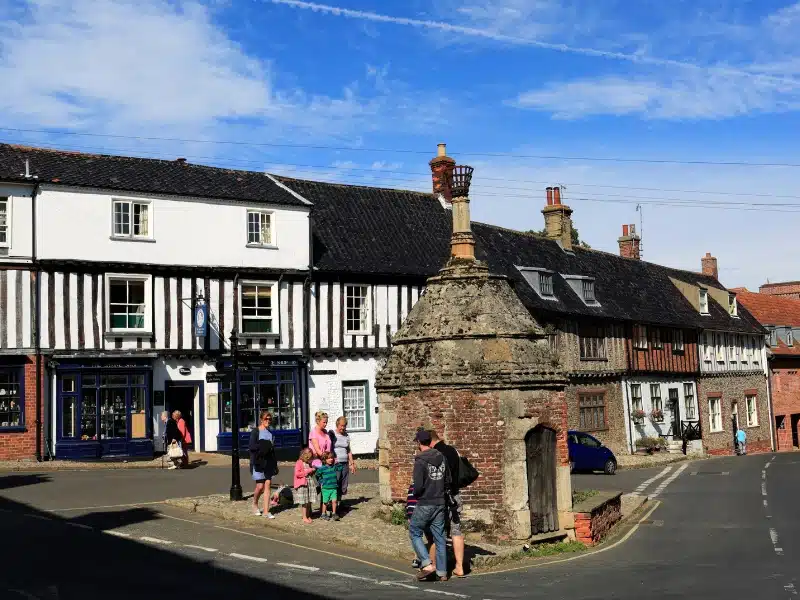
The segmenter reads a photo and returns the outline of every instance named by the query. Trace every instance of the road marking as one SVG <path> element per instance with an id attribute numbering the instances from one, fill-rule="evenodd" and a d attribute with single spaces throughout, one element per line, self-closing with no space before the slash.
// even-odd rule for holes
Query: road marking
<path id="1" fill-rule="evenodd" d="M 277 565 L 282 567 L 312 572 L 320 571 L 318 567 L 307 566 L 298 564 L 278 562 Z"/>
<path id="2" fill-rule="evenodd" d="M 235 558 L 252 561 L 254 562 L 265 563 L 269 561 L 265 558 L 247 555 L 236 553 L 230 553 L 229 556 Z"/>
<path id="3" fill-rule="evenodd" d="M 656 475 L 646 480 L 639 485 L 634 491 L 635 494 L 641 494 L 647 487 L 660 478 L 665 476 L 672 470 L 672 466 L 667 466 L 660 472 Z"/>
<path id="4" fill-rule="evenodd" d="M 428 588 L 423 588 L 423 592 L 442 595 L 463 598 L 468 598 L 468 596 L 461 594 L 439 590 L 432 589 Z"/>
<path id="5" fill-rule="evenodd" d="M 538 564 L 534 564 L 488 572 L 471 574 L 469 578 L 501 574 L 515 571 L 533 569 L 566 562 L 570 562 L 584 558 L 593 556 L 613 549 L 627 541 L 638 529 L 641 523 L 649 519 L 655 510 L 661 505 L 661 501 L 655 501 L 654 504 L 630 530 L 621 538 L 610 545 L 601 547 L 600 549 L 586 552 L 571 557 L 549 561 Z"/>
<path id="6" fill-rule="evenodd" d="M 212 553 L 219 551 L 215 548 L 206 547 L 197 545 L 188 544 L 184 544 L 184 547 L 196 549 L 211 553 Z"/>
<path id="7" fill-rule="evenodd" d="M 766 482 L 762 482 L 761 486 L 761 490 L 762 496 L 767 496 Z"/>
<path id="8" fill-rule="evenodd" d="M 403 575 L 408 576 L 408 572 L 379 564 L 349 556 L 340 552 L 331 552 L 308 546 L 303 545 L 253 533 L 219 525 L 213 525 L 213 527 L 243 535 L 249 536 L 309 551 L 336 557 L 340 559 L 345 559 Z"/>
<path id="9" fill-rule="evenodd" d="M 783 549 L 780 547 L 778 545 L 779 540 L 777 532 L 774 528 L 770 528 L 770 536 L 775 552 L 778 556 L 783 555 Z"/>
<path id="10" fill-rule="evenodd" d="M 767 499 L 764 499 L 763 501 L 763 505 L 766 509 L 768 507 L 768 503 Z"/>
<path id="11" fill-rule="evenodd" d="M 132 538 L 131 534 L 126 533 L 113 530 L 106 530 L 102 532 L 109 535 L 111 535 L 122 538 Z"/>
<path id="12" fill-rule="evenodd" d="M 65 524 L 70 526 L 84 529 L 88 530 L 92 530 L 94 529 L 90 526 L 84 524 L 66 521 Z"/>
<path id="13" fill-rule="evenodd" d="M 784 589 L 788 592 L 793 595 L 797 595 L 797 591 L 793 583 L 791 583 L 784 586 Z"/>
<path id="14" fill-rule="evenodd" d="M 770 467 L 771 463 L 771 461 L 770 461 L 765 464 L 765 469 L 768 469 Z"/>
<path id="15" fill-rule="evenodd" d="M 373 583 L 380 583 L 375 579 L 341 572 L 335 571 L 329 571 L 328 574 L 340 577 L 357 580 L 370 582 Z"/>
<path id="16" fill-rule="evenodd" d="M 108 505 L 77 507 L 67 508 L 49 509 L 48 512 L 54 512 L 52 513 L 76 511 L 115 508 L 123 508 L 145 506 L 159 504 L 163 504 L 163 501 L 154 501 L 152 502 L 145 502 L 125 504 Z"/>
<path id="17" fill-rule="evenodd" d="M 661 482 L 654 492 L 651 496 L 651 498 L 657 498 L 666 488 L 669 485 L 678 477 L 682 474 L 682 473 L 688 466 L 688 464 L 684 464 L 679 468 L 668 478 Z"/>
<path id="18" fill-rule="evenodd" d="M 142 541 L 148 542 L 156 544 L 167 545 L 172 545 L 173 543 L 172 541 L 163 539 L 146 536 L 141 536 L 139 539 Z"/>
<path id="19" fill-rule="evenodd" d="M 414 590 L 418 590 L 421 588 L 404 583 L 400 582 L 388 581 L 381 581 L 378 585 L 389 586 L 396 586 Z"/>
<path id="20" fill-rule="evenodd" d="M 158 514 L 159 516 L 167 518 L 184 522 L 191 523 L 197 525 L 206 525 L 203 523 L 183 518 L 181 518 L 170 515 L 164 513 L 159 511 Z"/>

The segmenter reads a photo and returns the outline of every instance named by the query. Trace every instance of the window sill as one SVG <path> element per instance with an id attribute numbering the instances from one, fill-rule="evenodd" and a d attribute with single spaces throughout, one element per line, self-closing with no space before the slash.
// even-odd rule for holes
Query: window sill
<path id="1" fill-rule="evenodd" d="M 724 430 L 722 429 L 709 429 L 709 433 L 724 433 Z"/>
<path id="2" fill-rule="evenodd" d="M 272 244 L 259 244 L 250 243 L 246 244 L 247 249 L 248 248 L 261 249 L 266 249 L 277 250 L 279 246 Z"/>
<path id="3" fill-rule="evenodd" d="M 756 424 L 752 425 L 747 425 L 746 428 L 748 429 L 752 429 L 759 428 L 760 426 L 759 424 Z"/>
<path id="4" fill-rule="evenodd" d="M 23 433 L 28 431 L 27 426 L 5 426 L 0 428 L 0 433 Z"/>
<path id="5" fill-rule="evenodd" d="M 608 362 L 608 358 L 594 358 L 580 357 L 580 361 L 583 362 Z"/>
<path id="6" fill-rule="evenodd" d="M 133 338 L 140 338 L 151 337 L 153 334 L 153 332 L 148 330 L 109 330 L 104 333 L 104 338 L 114 338 L 118 337 Z"/>
<path id="7" fill-rule="evenodd" d="M 113 241 L 131 242 L 154 243 L 157 241 L 152 238 L 137 237 L 119 236 L 115 236 L 113 235 L 108 238 Z"/>
<path id="8" fill-rule="evenodd" d="M 280 337 L 280 332 L 260 333 L 247 333 L 241 332 L 236 335 L 240 338 L 251 339 L 271 339 Z"/>
<path id="9" fill-rule="evenodd" d="M 604 432 L 609 431 L 609 430 L 610 429 L 607 427 L 599 429 L 582 429 L 579 431 L 587 433 L 598 432 Z"/>
<path id="10" fill-rule="evenodd" d="M 345 331 L 345 335 L 372 335 L 372 331 Z"/>

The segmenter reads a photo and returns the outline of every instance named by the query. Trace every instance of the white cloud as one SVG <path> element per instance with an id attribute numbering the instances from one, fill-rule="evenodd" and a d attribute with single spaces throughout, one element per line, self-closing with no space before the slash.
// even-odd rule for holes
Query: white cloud
<path id="1" fill-rule="evenodd" d="M 668 73 L 657 77 L 627 77 L 611 75 L 603 77 L 578 79 L 561 83 L 552 82 L 540 88 L 522 93 L 511 104 L 518 107 L 550 112 L 557 119 L 571 119 L 595 115 L 635 115 L 650 119 L 715 119 L 739 116 L 755 112 L 779 112 L 797 109 L 800 105 L 800 83 L 794 86 L 776 84 L 768 81 L 744 81 L 739 77 L 729 77 L 720 75 L 690 76 L 685 73 Z"/>

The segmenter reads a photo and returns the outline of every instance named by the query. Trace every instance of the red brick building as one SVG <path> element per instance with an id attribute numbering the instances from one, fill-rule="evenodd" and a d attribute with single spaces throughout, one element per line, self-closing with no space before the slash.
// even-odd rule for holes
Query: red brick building
<path id="1" fill-rule="evenodd" d="M 37 412 L 36 365 L 34 356 L 14 355 L 0 356 L 0 460 L 33 459 L 40 451 L 41 445 L 36 448 L 37 420 L 42 417 Z"/>
<path id="2" fill-rule="evenodd" d="M 777 451 L 784 451 L 799 447 L 800 429 L 800 339 L 800 301 L 793 298 L 800 298 L 800 282 L 789 284 L 769 284 L 771 292 L 763 293 L 766 286 L 762 286 L 762 293 L 753 293 L 743 289 L 737 291 L 737 299 L 769 330 L 768 347 L 770 381 Z"/>
<path id="3" fill-rule="evenodd" d="M 787 282 L 767 283 L 759 287 L 759 293 L 765 295 L 776 296 L 800 300 L 800 281 Z"/>

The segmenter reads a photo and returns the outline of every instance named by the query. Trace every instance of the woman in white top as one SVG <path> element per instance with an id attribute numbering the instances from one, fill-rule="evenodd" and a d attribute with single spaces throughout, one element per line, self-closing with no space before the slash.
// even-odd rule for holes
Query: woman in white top
<path id="1" fill-rule="evenodd" d="M 340 504 L 343 495 L 347 493 L 350 473 L 355 473 L 356 468 L 350 445 L 350 438 L 346 431 L 347 423 L 346 417 L 340 416 L 336 421 L 336 429 L 330 432 L 333 449 L 337 464 L 341 464 L 339 487 L 339 498 Z"/>

